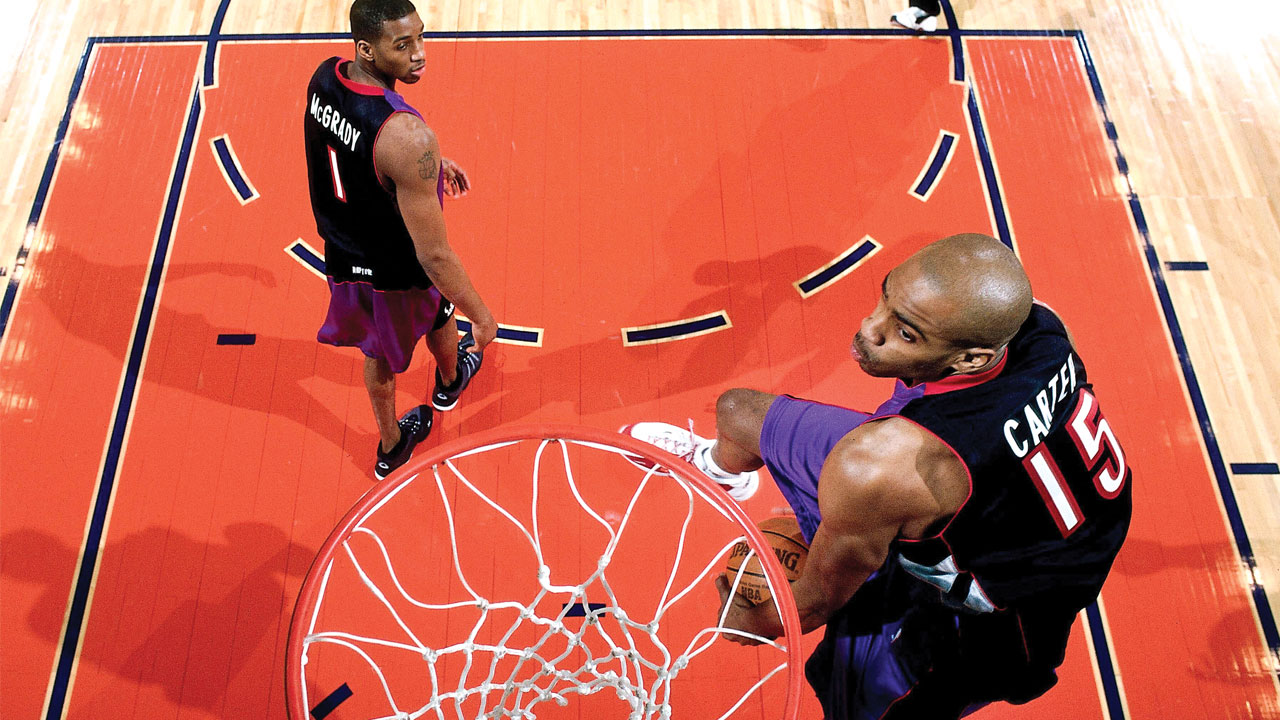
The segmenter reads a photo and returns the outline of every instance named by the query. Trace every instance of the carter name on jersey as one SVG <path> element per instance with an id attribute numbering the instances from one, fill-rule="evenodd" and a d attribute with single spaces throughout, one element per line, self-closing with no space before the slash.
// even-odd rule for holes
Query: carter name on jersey
<path id="1" fill-rule="evenodd" d="M 1048 435 L 1053 424 L 1055 411 L 1061 406 L 1065 407 L 1067 399 L 1073 397 L 1077 386 L 1076 366 L 1074 362 L 1074 354 L 1068 354 L 1067 360 L 1035 396 L 1034 401 L 1025 405 L 1021 412 L 1010 418 L 1004 424 L 1004 436 L 1013 453 L 1019 458 L 1023 458 Z"/>

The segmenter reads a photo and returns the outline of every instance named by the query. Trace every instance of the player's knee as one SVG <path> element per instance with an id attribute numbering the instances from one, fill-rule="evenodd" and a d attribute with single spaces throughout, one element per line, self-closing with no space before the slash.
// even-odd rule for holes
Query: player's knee
<path id="1" fill-rule="evenodd" d="M 720 432 L 730 437 L 743 437 L 758 438 L 765 414 L 774 396 L 754 390 L 743 388 L 733 388 L 719 395 L 716 406 L 717 427 Z"/>

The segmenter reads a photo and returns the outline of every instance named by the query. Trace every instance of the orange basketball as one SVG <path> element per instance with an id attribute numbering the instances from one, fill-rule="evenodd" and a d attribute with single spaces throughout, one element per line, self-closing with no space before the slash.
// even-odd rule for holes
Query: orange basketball
<path id="1" fill-rule="evenodd" d="M 782 567 L 789 582 L 795 581 L 802 573 L 807 556 L 808 548 L 794 516 L 774 516 L 760 522 L 759 527 Z M 743 568 L 743 561 L 751 551 L 749 545 L 743 539 L 732 548 L 727 564 L 728 578 L 732 587 L 741 567 L 741 577 L 736 591 L 753 605 L 763 603 L 772 597 L 759 559 L 753 555 Z"/>

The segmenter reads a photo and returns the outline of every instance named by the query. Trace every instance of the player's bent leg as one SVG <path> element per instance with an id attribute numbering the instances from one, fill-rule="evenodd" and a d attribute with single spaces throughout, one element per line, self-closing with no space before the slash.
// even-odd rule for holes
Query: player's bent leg
<path id="1" fill-rule="evenodd" d="M 741 473 L 759 469 L 764 464 L 760 451 L 760 434 L 769 408 L 778 396 L 746 388 L 735 388 L 721 394 L 716 404 L 717 432 L 716 444 L 711 448 L 711 458 L 724 471 L 730 473 Z"/>

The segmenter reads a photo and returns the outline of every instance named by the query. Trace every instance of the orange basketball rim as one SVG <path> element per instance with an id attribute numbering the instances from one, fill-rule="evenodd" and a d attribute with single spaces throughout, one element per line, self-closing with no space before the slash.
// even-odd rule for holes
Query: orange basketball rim
<path id="1" fill-rule="evenodd" d="M 744 538 L 762 562 L 770 588 L 786 587 L 785 574 L 757 526 L 718 486 L 669 454 L 621 434 L 569 426 L 505 427 L 445 444 L 427 456 L 412 461 L 366 493 L 344 517 L 322 547 L 305 580 L 291 621 L 286 674 L 290 718 L 666 718 L 670 717 L 792 719 L 797 715 L 803 679 L 799 621 L 791 592 L 774 592 L 785 635 L 749 648 L 729 640 L 740 632 L 725 628 L 714 580 L 735 544 Z"/>

